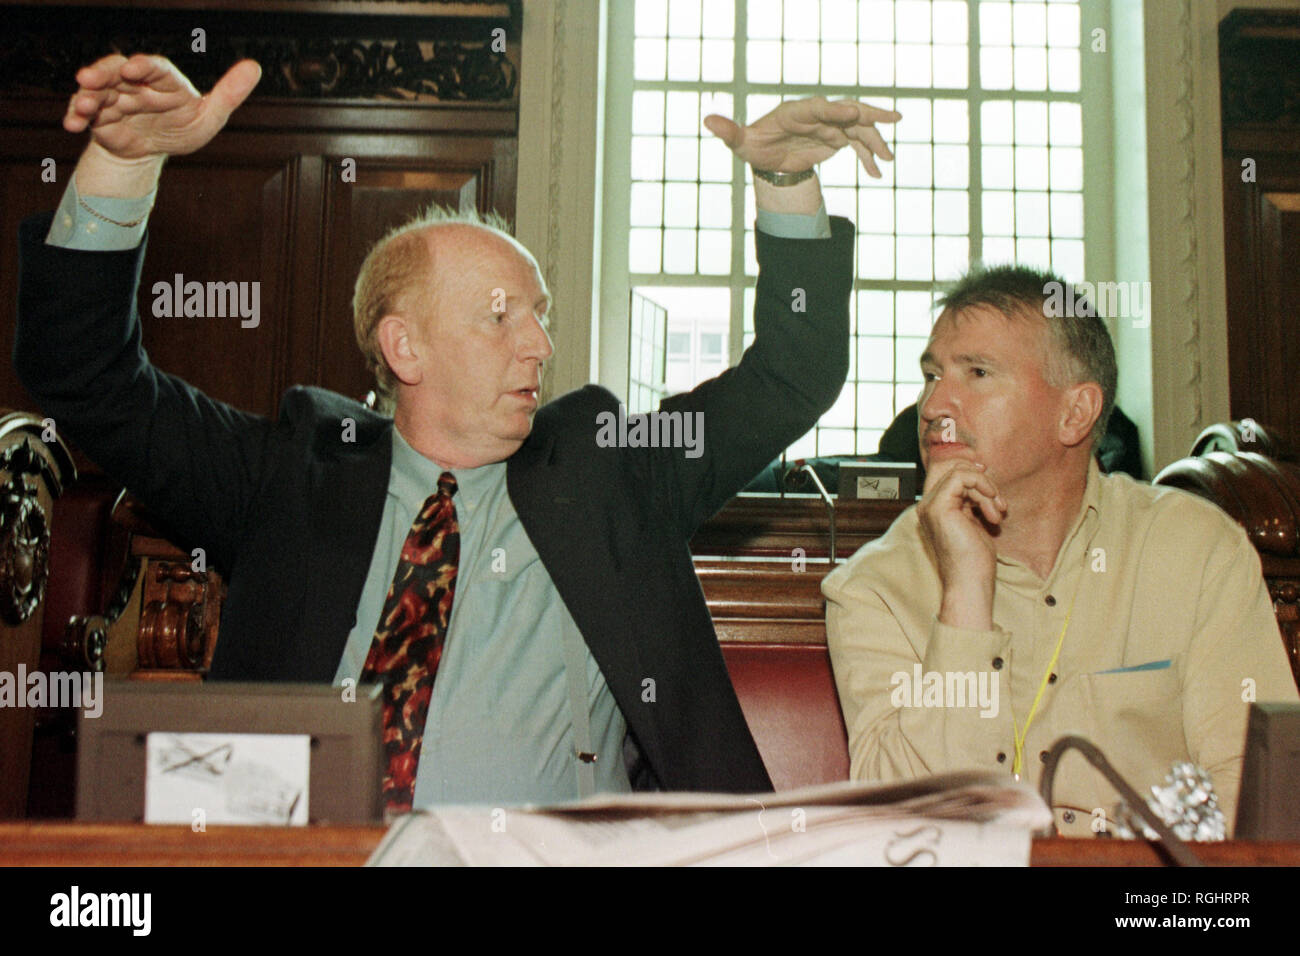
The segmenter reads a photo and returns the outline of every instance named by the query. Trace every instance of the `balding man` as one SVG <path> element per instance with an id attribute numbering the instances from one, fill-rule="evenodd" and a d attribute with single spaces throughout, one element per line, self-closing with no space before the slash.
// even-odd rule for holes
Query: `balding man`
<path id="1" fill-rule="evenodd" d="M 848 144 L 876 176 L 874 156 L 892 158 L 874 124 L 898 115 L 854 103 L 788 102 L 746 129 L 718 116 L 705 124 L 756 171 L 759 219 L 756 339 L 736 367 L 661 406 L 669 421 L 704 423 L 692 449 L 602 439 L 600 423 L 619 411 L 613 394 L 592 385 L 537 408 L 541 369 L 553 350 L 546 329 L 548 293 L 533 257 L 503 231 L 472 222 L 419 221 L 381 242 L 364 265 L 354 301 L 359 342 L 395 409 L 391 419 L 323 389 L 295 387 L 285 395 L 277 422 L 240 412 L 151 367 L 143 353 L 134 303 L 145 219 L 165 154 L 191 153 L 213 137 L 258 81 L 256 63 L 237 63 L 205 98 L 165 59 L 109 57 L 82 70 L 63 125 L 92 135 L 58 214 L 25 222 L 16 364 L 23 381 L 63 433 L 148 504 L 184 547 L 201 546 L 229 584 L 211 676 L 254 680 L 381 681 L 389 765 L 383 783 L 390 811 L 439 803 L 554 801 L 635 786 L 735 792 L 771 788 L 728 678 L 687 547 L 696 528 L 830 407 L 846 377 L 852 224 L 827 218 L 812 167 Z M 354 441 L 344 441 L 343 420 L 355 422 Z"/>
<path id="2" fill-rule="evenodd" d="M 1255 551 L 1240 527 L 1214 505 L 1184 492 L 1136 483 L 1126 475 L 1102 476 L 1091 453 L 1115 401 L 1116 361 L 1106 326 L 1087 307 L 1059 317 L 1046 307 L 1050 291 L 1065 288 L 1059 277 L 1026 268 L 1004 267 L 972 272 L 947 293 L 923 357 L 918 431 L 927 478 L 921 501 L 823 581 L 830 651 L 850 740 L 852 775 L 857 779 L 895 780 L 960 769 L 999 769 L 1038 784 L 1045 753 L 1059 737 L 1076 733 L 1092 740 L 1140 793 L 1161 784 L 1175 761 L 1195 761 L 1210 773 L 1229 829 L 1233 826 L 1249 702 L 1298 699 Z M 1068 753 L 1056 773 L 1053 809 L 1062 832 L 1084 836 L 1103 826 L 1119 796 L 1077 753 Z"/>

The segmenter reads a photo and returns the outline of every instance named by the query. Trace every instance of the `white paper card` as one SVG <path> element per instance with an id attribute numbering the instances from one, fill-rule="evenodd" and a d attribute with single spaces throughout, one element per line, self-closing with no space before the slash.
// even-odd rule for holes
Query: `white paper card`
<path id="1" fill-rule="evenodd" d="M 308 821 L 308 799 L 310 756 L 310 735 L 193 733 L 152 732 L 146 737 L 145 823 L 276 825 L 306 825 Z"/>
<path id="2" fill-rule="evenodd" d="M 860 475 L 857 479 L 857 498 L 862 499 L 898 499 L 900 495 L 900 479 L 896 476 Z"/>

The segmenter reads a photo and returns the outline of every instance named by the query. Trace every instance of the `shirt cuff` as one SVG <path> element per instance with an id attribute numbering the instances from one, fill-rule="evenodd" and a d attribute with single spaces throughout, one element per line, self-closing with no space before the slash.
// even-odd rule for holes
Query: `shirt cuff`
<path id="1" fill-rule="evenodd" d="M 145 196 L 136 198 L 82 197 L 78 193 L 74 175 L 65 190 L 46 239 L 46 244 L 82 251 L 122 251 L 136 248 L 142 240 L 147 227 L 147 220 L 156 197 L 156 189 Z"/>
<path id="2" fill-rule="evenodd" d="M 778 238 L 797 239 L 826 239 L 831 237 L 832 233 L 827 212 L 823 201 L 816 214 L 782 213 L 761 209 L 757 210 L 757 229 L 767 234 Z"/>

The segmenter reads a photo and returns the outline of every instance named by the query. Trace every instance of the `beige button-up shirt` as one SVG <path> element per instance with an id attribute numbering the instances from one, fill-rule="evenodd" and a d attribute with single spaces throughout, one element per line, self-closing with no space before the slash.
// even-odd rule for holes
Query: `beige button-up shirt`
<path id="1" fill-rule="evenodd" d="M 1297 695 L 1255 551 L 1239 526 L 1215 505 L 1185 492 L 1137 483 L 1123 475 L 1103 476 L 1092 463 L 1081 509 L 1045 581 L 1021 563 L 998 557 L 992 631 L 968 631 L 937 622 L 942 590 L 934 555 L 922 537 L 915 507 L 904 512 L 883 537 L 865 546 L 824 580 L 830 653 L 848 732 L 853 779 L 890 781 L 967 768 L 1013 770 L 1017 738 L 1042 687 L 1041 699 L 1023 741 L 1021 778 L 1038 786 L 1044 754 L 1057 739 L 1071 733 L 1090 739 L 1141 794 L 1163 783 L 1174 761 L 1192 760 L 1210 772 L 1230 833 L 1234 824 L 1249 701 L 1296 701 Z M 1075 750 L 1062 757 L 1054 783 L 1053 808 L 1059 829 L 1066 835 L 1087 835 L 1113 823 L 1118 794 Z"/>

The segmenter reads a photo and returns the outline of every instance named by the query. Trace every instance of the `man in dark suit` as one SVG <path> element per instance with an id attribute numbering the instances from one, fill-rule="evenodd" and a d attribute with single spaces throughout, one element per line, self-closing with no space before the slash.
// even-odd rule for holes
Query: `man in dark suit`
<path id="1" fill-rule="evenodd" d="M 80 70 L 64 128 L 92 135 L 58 213 L 24 222 L 16 366 L 25 385 L 67 436 L 144 501 L 185 548 L 201 547 L 228 583 L 212 678 L 385 683 L 389 807 L 403 808 L 389 784 L 404 777 L 405 806 L 450 802 L 551 801 L 634 786 L 727 791 L 771 789 L 728 678 L 686 545 L 696 528 L 835 401 L 846 375 L 853 230 L 847 220 L 827 220 L 812 166 L 849 144 L 875 176 L 874 155 L 892 159 L 874 123 L 899 116 L 856 103 L 788 102 L 747 128 L 710 116 L 705 125 L 755 170 L 759 213 L 756 339 L 735 369 L 663 403 L 657 424 L 699 423 L 693 448 L 637 441 L 637 429 L 601 429 L 620 409 L 612 393 L 591 385 L 537 408 L 541 365 L 552 353 L 544 323 L 549 297 L 532 255 L 502 231 L 466 222 L 421 223 L 385 240 L 363 268 L 355 302 L 358 339 L 396 403 L 392 419 L 321 388 L 290 388 L 275 421 L 237 411 L 150 365 L 142 349 L 135 301 L 147 214 L 165 155 L 193 152 L 211 139 L 259 80 L 256 63 L 237 63 L 205 98 L 162 58 L 114 56 Z"/>

